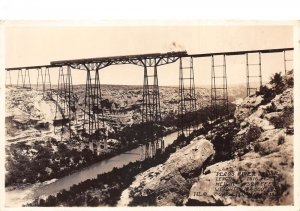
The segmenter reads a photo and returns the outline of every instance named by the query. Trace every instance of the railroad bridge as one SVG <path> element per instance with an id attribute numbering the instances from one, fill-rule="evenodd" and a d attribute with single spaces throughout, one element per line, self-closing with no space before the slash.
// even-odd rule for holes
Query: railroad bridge
<path id="1" fill-rule="evenodd" d="M 59 73 L 57 90 L 54 98 L 56 98 L 56 113 L 53 123 L 56 132 L 68 131 L 71 139 L 72 135 L 72 126 L 77 120 L 76 115 L 77 107 L 76 102 L 78 101 L 73 89 L 72 72 L 77 70 L 86 71 L 86 75 L 84 107 L 83 111 L 84 115 L 83 122 L 80 123 L 82 137 L 89 142 L 91 148 L 96 145 L 97 149 L 103 148 L 107 149 L 107 135 L 105 129 L 105 115 L 101 104 L 102 98 L 100 78 L 100 71 L 108 66 L 129 64 L 140 66 L 144 73 L 143 83 L 142 118 L 142 124 L 146 124 L 150 125 L 152 137 L 145 146 L 141 147 L 142 157 L 150 157 L 154 155 L 158 148 L 164 149 L 163 133 L 161 129 L 157 129 L 162 120 L 160 109 L 160 97 L 158 75 L 158 67 L 179 61 L 179 97 L 177 119 L 178 117 L 178 135 L 190 135 L 198 126 L 193 122 L 187 122 L 185 116 L 189 114 L 194 114 L 197 110 L 194 77 L 194 60 L 203 57 L 211 57 L 211 95 L 210 97 L 212 118 L 217 118 L 220 114 L 229 113 L 228 104 L 227 73 L 226 58 L 230 56 L 245 55 L 246 85 L 246 92 L 248 96 L 255 92 L 262 84 L 262 63 L 261 54 L 282 53 L 285 72 L 289 71 L 292 62 L 292 58 L 288 58 L 286 52 L 293 51 L 293 48 L 281 48 L 279 49 L 266 49 L 243 51 L 222 52 L 198 54 L 189 54 L 185 51 L 121 56 L 92 58 L 71 60 L 53 61 L 47 65 L 6 68 L 6 86 L 12 86 L 11 71 L 18 71 L 16 87 L 32 89 L 32 85 L 30 79 L 30 71 L 37 71 L 37 82 L 36 87 L 42 86 L 43 93 L 50 95 L 55 92 L 51 87 L 51 69 L 58 69 Z M 249 60 L 250 55 L 258 57 L 255 62 Z M 257 85 L 252 84 L 253 79 L 256 79 Z"/>

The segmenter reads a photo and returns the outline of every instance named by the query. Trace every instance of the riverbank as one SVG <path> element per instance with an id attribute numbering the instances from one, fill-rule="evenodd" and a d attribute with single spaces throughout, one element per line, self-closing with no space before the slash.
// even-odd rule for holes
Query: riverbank
<path id="1" fill-rule="evenodd" d="M 10 201 L 13 203 L 6 203 L 7 206 L 15 206 L 22 205 L 24 201 L 27 202 L 31 195 L 31 202 L 34 197 L 45 196 L 56 193 L 63 189 L 68 190 L 72 185 L 77 184 L 83 181 L 90 179 L 96 178 L 98 174 L 111 171 L 114 168 L 121 168 L 122 166 L 140 159 L 139 151 L 140 151 L 139 147 L 118 155 L 111 158 L 94 164 L 61 178 L 52 183 L 48 185 L 42 185 L 46 183 L 46 182 L 33 185 L 29 184 L 24 187 L 23 185 L 20 190 L 18 186 L 15 190 L 10 190 L 11 186 L 6 188 L 6 201 Z M 174 132 L 164 137 L 165 145 L 166 147 L 173 143 L 177 136 L 177 132 Z"/>
<path id="2" fill-rule="evenodd" d="M 143 161 L 139 161 L 131 162 L 123 167 L 115 168 L 111 171 L 98 175 L 96 179 L 91 179 L 85 180 L 76 185 L 71 186 L 70 190 L 65 190 L 61 191 L 57 194 L 47 197 L 46 200 L 37 198 L 33 203 L 29 204 L 29 206 L 105 206 L 107 205 L 112 206 L 116 206 L 120 198 L 122 191 L 128 187 L 133 181 L 135 176 L 141 172 L 143 172 L 152 167 L 162 163 L 166 161 L 172 153 L 174 153 L 178 147 L 181 148 L 189 144 L 191 137 L 186 138 L 180 137 L 167 146 L 164 153 L 158 156 L 152 158 L 148 158 Z M 201 130 L 203 131 L 206 129 L 202 128 Z M 90 200 L 90 203 L 86 202 Z"/>
<path id="3" fill-rule="evenodd" d="M 127 189 L 122 192 L 118 205 L 123 206 L 178 206 L 183 204 L 183 200 L 189 193 L 189 191 L 193 183 L 201 173 L 212 160 L 215 153 L 213 146 L 207 139 L 200 139 L 197 137 L 191 141 L 191 143 L 175 152 L 163 163 L 147 170 L 136 176 L 132 184 Z"/>

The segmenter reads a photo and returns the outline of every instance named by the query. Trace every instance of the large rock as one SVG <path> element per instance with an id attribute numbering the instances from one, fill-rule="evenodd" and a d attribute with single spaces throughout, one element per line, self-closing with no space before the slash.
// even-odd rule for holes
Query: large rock
<path id="1" fill-rule="evenodd" d="M 128 194 L 133 198 L 130 205 L 156 205 L 160 206 L 169 205 L 180 205 L 188 194 L 194 178 L 196 178 L 211 159 L 213 157 L 214 153 L 213 145 L 208 141 L 204 139 L 193 141 L 187 146 L 172 154 L 168 160 L 165 163 L 152 168 L 138 175 L 134 183 L 128 189 L 122 193 Z M 123 196 L 120 198 L 127 198 Z"/>
<path id="2" fill-rule="evenodd" d="M 273 137 L 263 142 L 259 142 L 260 146 L 258 153 L 250 152 L 238 159 L 232 160 L 215 164 L 207 168 L 203 174 L 199 176 L 198 181 L 194 183 L 190 191 L 189 197 L 185 204 L 188 205 L 249 205 L 290 205 L 293 203 L 293 151 L 292 136 L 283 136 L 282 131 L 276 131 Z M 265 151 L 268 147 L 268 153 L 260 153 Z"/>
<path id="3" fill-rule="evenodd" d="M 247 117 L 251 115 L 253 111 L 254 110 L 262 103 L 263 99 L 263 97 L 261 96 L 252 96 L 254 97 L 249 97 L 245 98 L 243 102 L 238 105 L 235 111 L 235 113 L 234 115 L 237 120 L 241 122 Z"/>
<path id="4" fill-rule="evenodd" d="M 277 111 L 281 111 L 285 108 L 293 108 L 293 90 L 294 89 L 290 88 L 286 90 L 281 94 L 280 95 L 276 95 L 274 99 L 271 101 L 274 105 Z"/>

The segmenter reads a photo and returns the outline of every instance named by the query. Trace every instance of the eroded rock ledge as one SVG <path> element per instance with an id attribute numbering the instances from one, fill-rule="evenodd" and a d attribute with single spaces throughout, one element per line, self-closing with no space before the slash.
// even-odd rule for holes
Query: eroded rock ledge
<path id="1" fill-rule="evenodd" d="M 272 143 L 276 143 L 276 150 L 274 150 L 267 155 L 262 156 L 260 152 L 263 151 L 265 146 L 261 146 L 257 152 L 250 152 L 241 157 L 241 158 L 218 163 L 208 167 L 203 174 L 199 176 L 198 181 L 192 186 L 188 200 L 183 204 L 193 206 L 200 206 L 207 205 L 211 206 L 216 205 L 259 205 L 263 206 L 270 205 L 289 205 L 293 204 L 293 172 L 290 170 L 293 169 L 293 159 L 292 136 L 286 136 L 283 143 L 278 143 L 275 138 L 281 135 L 282 131 L 277 131 L 272 140 Z M 220 172 L 227 175 L 222 177 L 218 176 Z M 234 175 L 228 177 L 228 173 Z M 219 186 L 217 183 L 224 183 Z M 270 148 L 268 145 L 266 148 Z"/>
<path id="2" fill-rule="evenodd" d="M 212 159 L 215 152 L 211 143 L 208 140 L 202 139 L 200 140 L 194 140 L 187 146 L 177 151 L 173 154 L 170 157 L 165 163 L 152 168 L 138 175 L 132 185 L 128 189 L 124 191 L 121 200 L 125 198 L 128 199 L 127 205 L 142 205 L 140 206 L 154 205 L 163 206 L 182 205 L 184 200 L 188 195 L 192 185 L 203 170 Z M 128 193 L 127 197 L 123 195 Z M 122 204 L 126 205 L 126 203 Z"/>

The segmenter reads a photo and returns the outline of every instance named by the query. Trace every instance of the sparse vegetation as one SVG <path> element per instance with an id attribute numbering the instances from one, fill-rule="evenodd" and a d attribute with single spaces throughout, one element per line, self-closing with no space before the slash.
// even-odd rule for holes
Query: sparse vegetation
<path id="1" fill-rule="evenodd" d="M 195 135 L 196 134 L 191 134 L 191 136 L 187 137 L 182 136 L 177 139 L 170 145 L 166 148 L 164 153 L 158 156 L 141 161 L 132 162 L 127 165 L 120 168 L 115 168 L 110 172 L 98 175 L 96 179 L 87 180 L 76 185 L 71 186 L 69 191 L 64 190 L 55 195 L 48 196 L 46 200 L 42 199 L 36 199 L 31 203 L 26 206 L 61 206 L 59 205 L 68 206 L 97 206 L 104 205 L 115 206 L 120 197 L 122 191 L 130 185 L 133 181 L 135 176 L 141 172 L 145 171 L 150 168 L 166 161 L 169 157 L 171 153 L 175 152 L 177 147 L 182 147 L 188 145 Z M 208 132 L 204 128 L 200 130 L 202 134 L 203 133 Z M 152 200 L 148 197 L 146 201 Z"/>
<path id="2" fill-rule="evenodd" d="M 264 105 L 270 102 L 276 95 L 272 89 L 267 87 L 268 86 L 264 85 L 262 86 L 261 86 L 259 90 L 256 94 L 257 95 L 261 95 L 263 96 L 263 100 L 262 104 Z"/>
<path id="3" fill-rule="evenodd" d="M 278 93 L 282 92 L 282 90 L 284 86 L 284 81 L 282 75 L 281 77 L 281 72 L 277 73 L 276 73 L 271 77 L 270 82 L 272 84 L 275 86 L 275 92 Z"/>
<path id="4" fill-rule="evenodd" d="M 213 163 L 229 160 L 233 163 L 238 162 L 238 159 L 230 160 L 237 156 L 240 161 L 250 154 L 255 157 L 270 155 L 280 151 L 289 140 L 281 133 L 285 130 L 279 130 L 293 126 L 293 108 L 287 106 L 281 107 L 280 101 L 292 97 L 288 94 L 282 98 L 282 92 L 287 88 L 285 84 L 293 84 L 292 79 L 283 78 L 280 73 L 276 73 L 271 79 L 271 84 L 260 87 L 255 96 L 251 96 L 254 100 L 248 100 L 249 104 L 244 107 L 241 113 L 247 113 L 240 120 L 245 122 L 236 122 L 233 116 L 234 106 L 230 107 L 230 115 L 223 117 L 223 112 L 209 125 L 209 121 L 213 118 L 209 107 L 185 115 L 180 125 L 174 113 L 168 113 L 159 125 L 150 123 L 145 124 L 135 123 L 113 128 L 114 132 L 109 133 L 109 137 L 121 141 L 123 151 L 155 138 L 152 131 L 158 131 L 157 134 L 164 135 L 178 126 L 190 126 L 202 123 L 201 129 L 192 133 L 189 137 L 180 136 L 171 145 L 166 148 L 165 153 L 153 158 L 149 158 L 143 161 L 136 161 L 120 168 L 115 168 L 110 172 L 99 175 L 96 179 L 90 179 L 73 186 L 68 190 L 64 190 L 53 196 L 49 196 L 45 199 L 36 199 L 27 206 L 115 206 L 123 190 L 129 187 L 136 175 L 154 166 L 165 162 L 176 149 L 187 145 L 195 137 L 203 135 L 212 142 L 215 152 Z M 54 177 L 58 178 L 74 170 L 106 158 L 105 156 L 100 158 L 86 148 L 81 152 L 70 149 L 64 144 L 58 142 L 54 143 L 45 141 L 33 146 L 37 152 L 33 160 L 27 159 L 26 152 L 32 151 L 30 146 L 20 142 L 20 146 L 12 144 L 11 148 L 13 156 L 9 157 L 7 169 L 14 168 L 18 175 L 9 175 L 8 184 L 15 184 L 27 182 L 43 181 Z M 156 198 L 161 196 L 154 190 L 143 196 L 131 196 L 133 199 L 129 206 L 141 206 L 156 205 Z M 276 192 L 283 193 L 289 186 L 284 182 L 275 188 L 279 188 Z M 247 161 L 242 167 L 238 164 L 240 171 L 257 165 Z M 269 166 L 275 168 L 270 159 L 261 166 Z M 194 176 L 199 175 L 207 163 L 197 170 Z M 106 100 L 106 104 L 111 111 L 113 103 Z M 183 201 L 175 201 L 177 206 L 183 205 Z M 190 182 L 187 192 L 194 183 Z M 255 197 L 261 197 L 260 193 L 256 193 Z M 221 198 L 218 203 L 224 205 Z M 139 114 L 135 113 L 137 121 Z M 247 119 L 253 114 L 253 119 Z M 139 111 L 138 107 L 132 110 Z M 120 150 L 113 153 L 120 153 Z M 21 150 L 25 149 L 25 154 Z M 181 173 L 185 179 L 185 174 Z M 273 136 L 275 133 L 278 137 Z M 256 105 L 252 107 L 248 105 Z"/>

